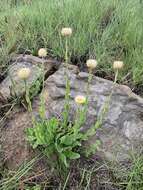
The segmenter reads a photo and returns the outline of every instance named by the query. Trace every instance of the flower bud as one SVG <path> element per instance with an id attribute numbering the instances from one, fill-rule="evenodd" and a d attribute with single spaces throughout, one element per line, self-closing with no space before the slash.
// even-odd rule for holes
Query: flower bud
<path id="1" fill-rule="evenodd" d="M 19 78 L 19 79 L 24 80 L 28 79 L 30 75 L 31 71 L 30 68 L 25 68 L 27 67 L 23 68 L 22 68 L 18 70 L 17 74 Z"/>
<path id="2" fill-rule="evenodd" d="M 72 29 L 70 28 L 62 28 L 61 33 L 62 36 L 71 36 L 72 34 Z"/>
<path id="3" fill-rule="evenodd" d="M 86 101 L 86 97 L 82 96 L 83 95 L 79 95 L 75 97 L 75 102 L 78 104 L 84 104 Z"/>
<path id="4" fill-rule="evenodd" d="M 93 69 L 97 67 L 97 61 L 94 59 L 91 59 L 87 60 L 86 64 L 88 68 Z"/>
<path id="5" fill-rule="evenodd" d="M 40 57 L 46 57 L 47 55 L 47 50 L 45 48 L 41 48 L 40 50 L 39 48 L 38 55 Z"/>
<path id="6" fill-rule="evenodd" d="M 114 61 L 113 65 L 113 69 L 117 70 L 122 68 L 124 64 L 123 63 L 122 61 Z"/>

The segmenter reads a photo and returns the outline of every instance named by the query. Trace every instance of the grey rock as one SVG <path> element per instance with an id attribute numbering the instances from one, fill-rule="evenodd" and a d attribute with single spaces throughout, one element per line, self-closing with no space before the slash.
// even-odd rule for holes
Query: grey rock
<path id="1" fill-rule="evenodd" d="M 122 85 L 117 84 L 114 88 L 112 96 L 110 100 L 109 109 L 104 118 L 102 127 L 97 130 L 97 134 L 88 141 L 93 144 L 99 138 L 101 142 L 101 145 L 98 150 L 97 154 L 102 158 L 109 160 L 107 161 L 117 160 L 121 162 L 126 161 L 129 157 L 129 153 L 134 152 L 138 152 L 143 144 L 143 99 L 133 93 L 129 87 Z M 103 79 L 94 76 L 90 86 L 89 95 L 89 105 L 86 122 L 83 128 L 86 131 L 90 127 L 91 127 L 95 124 L 97 119 L 100 115 L 105 105 L 113 87 L 113 82 Z M 65 68 L 61 67 L 58 71 L 48 78 L 45 85 L 45 89 L 49 95 L 46 100 L 47 115 L 50 117 L 53 115 L 61 115 L 63 108 L 64 103 L 65 87 L 65 81 L 64 76 Z M 74 101 L 75 95 L 86 95 L 87 82 L 88 78 L 88 73 L 80 72 L 72 72 L 77 68 L 73 67 L 73 71 L 71 69 L 68 73 L 68 77 L 70 81 L 71 89 L 70 97 L 71 113 L 71 119 L 73 119 L 77 106 Z"/>
<path id="2" fill-rule="evenodd" d="M 103 123 L 102 127 L 98 129 L 96 134 L 88 141 L 87 145 L 95 143 L 98 138 L 101 142 L 101 145 L 98 149 L 95 155 L 103 159 L 110 161 L 115 161 L 121 162 L 128 161 L 130 151 L 139 152 L 140 148 L 143 144 L 143 99 L 132 92 L 129 87 L 122 85 L 116 85 L 113 91 L 109 106 L 109 110 L 106 114 Z M 33 126 L 31 125 L 29 113 L 18 110 L 20 111 L 17 113 L 12 115 L 12 119 L 8 120 L 6 127 L 2 131 L 2 145 L 5 161 L 8 167 L 12 169 L 14 166 L 18 166 L 25 160 L 29 158 L 31 150 L 28 145 L 28 149 L 24 149 L 25 145 L 27 148 L 27 143 L 25 139 L 25 134 L 24 132 L 25 128 Z M 47 118 L 54 116 L 60 117 L 63 110 L 64 105 L 65 87 L 65 67 L 62 65 L 59 69 L 46 80 L 44 89 L 46 104 L 46 112 Z M 106 101 L 110 94 L 113 87 L 113 82 L 103 79 L 94 76 L 90 86 L 89 93 L 89 105 L 86 122 L 83 128 L 84 131 L 93 126 L 96 122 L 101 113 Z M 70 101 L 71 109 L 69 114 L 72 121 L 74 118 L 77 107 L 76 103 L 74 101 L 75 95 L 86 95 L 87 83 L 88 77 L 88 73 L 79 72 L 77 67 L 71 65 L 68 72 L 68 77 L 70 81 L 71 90 L 70 95 Z M 40 102 L 38 96 L 33 103 L 33 114 L 38 115 L 38 110 Z M 15 150 L 21 152 L 17 157 Z"/>
<path id="3" fill-rule="evenodd" d="M 18 70 L 24 67 L 27 67 L 31 69 L 31 74 L 27 81 L 27 84 L 30 88 L 42 75 L 42 74 L 46 75 L 46 77 L 52 72 L 54 68 L 58 67 L 59 63 L 56 61 L 50 60 L 46 60 L 30 55 L 20 55 L 12 59 L 12 63 L 9 67 L 8 69 L 8 73 L 7 77 L 3 80 L 0 86 L 0 101 L 6 101 L 16 94 L 17 96 L 21 96 L 24 94 L 25 90 L 25 86 L 24 81 L 19 79 L 17 75 Z M 42 63 L 44 66 L 45 73 L 42 73 Z"/>

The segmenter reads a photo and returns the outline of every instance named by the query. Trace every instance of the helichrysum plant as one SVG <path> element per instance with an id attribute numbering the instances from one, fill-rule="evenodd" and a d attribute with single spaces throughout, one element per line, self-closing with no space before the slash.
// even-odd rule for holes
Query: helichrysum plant
<path id="1" fill-rule="evenodd" d="M 115 75 L 112 89 L 108 97 L 107 98 L 107 99 L 104 104 L 102 108 L 102 110 L 98 118 L 97 119 L 97 120 L 94 127 L 93 126 L 92 130 L 93 128 L 92 133 L 94 133 L 94 129 L 95 130 L 101 126 L 104 118 L 105 118 L 105 114 L 108 112 L 110 104 L 111 99 L 114 89 L 116 85 L 117 80 L 119 72 L 119 70 L 121 70 L 123 68 L 124 64 L 122 61 L 114 61 L 113 66 L 114 72 L 115 70 Z"/>
<path id="2" fill-rule="evenodd" d="M 62 28 L 61 32 L 62 36 L 71 36 L 72 34 L 72 28 L 68 27 L 64 27 L 66 28 Z"/>
<path id="3" fill-rule="evenodd" d="M 24 81 L 25 99 L 27 104 L 28 110 L 31 115 L 32 121 L 34 124 L 34 117 L 32 113 L 32 107 L 31 98 L 33 98 L 33 97 L 38 90 L 39 90 L 40 86 L 41 85 L 39 80 L 40 80 L 40 79 L 36 81 L 32 86 L 33 87 L 29 87 L 28 82 L 28 80 L 31 75 L 31 69 L 28 67 L 22 67 L 24 68 L 20 68 L 17 72 L 17 75 L 19 79 Z"/>
<path id="4" fill-rule="evenodd" d="M 38 56 L 42 58 L 42 89 L 44 89 L 44 80 L 45 76 L 44 63 L 44 59 L 47 55 L 47 51 L 46 48 L 40 48 L 38 51 Z M 41 93 L 40 98 L 40 102 L 42 106 L 41 105 L 40 113 L 43 118 L 45 114 L 44 108 L 45 106 L 45 102 L 44 99 L 45 101 L 43 94 L 44 93 Z"/>
<path id="5" fill-rule="evenodd" d="M 20 68 L 17 72 L 18 79 L 23 80 L 21 81 L 25 81 L 24 82 L 25 87 L 24 88 L 25 92 L 27 92 L 30 99 L 31 99 L 35 96 L 36 96 L 40 89 L 41 85 L 42 76 L 40 76 L 37 80 L 32 83 L 33 84 L 28 85 L 28 80 L 31 75 L 32 75 L 31 68 L 27 67 L 22 67 L 24 68 Z"/>
<path id="6" fill-rule="evenodd" d="M 91 70 L 96 68 L 98 63 L 97 64 L 97 60 L 93 59 L 88 59 L 90 60 L 87 60 L 86 64 L 90 71 Z"/>
<path id="7" fill-rule="evenodd" d="M 97 119 L 96 123 L 85 132 L 82 132 L 81 128 L 82 129 L 85 123 L 87 115 L 88 105 L 88 99 L 90 88 L 90 84 L 92 80 L 93 74 L 92 75 L 93 69 L 97 68 L 97 61 L 93 59 L 87 60 L 86 64 L 89 70 L 89 74 L 87 86 L 87 92 L 86 96 L 80 94 L 75 97 L 75 103 L 77 108 L 75 113 L 75 117 L 72 122 L 69 119 L 70 103 L 69 105 L 70 95 L 70 82 L 68 76 L 68 64 L 69 60 L 68 55 L 68 39 L 72 34 L 72 28 L 64 28 L 61 30 L 61 34 L 65 39 L 65 61 L 66 65 L 65 80 L 66 84 L 65 101 L 64 109 L 62 114 L 62 118 L 53 117 L 49 119 L 46 118 L 45 97 L 48 97 L 48 92 L 43 92 L 47 94 L 42 96 L 41 102 L 39 110 L 39 116 L 40 116 L 38 120 L 35 119 L 33 123 L 33 128 L 27 128 L 27 137 L 29 141 L 33 148 L 38 148 L 48 157 L 50 162 L 54 167 L 58 168 L 69 167 L 70 162 L 71 160 L 80 158 L 81 153 L 79 150 L 83 142 L 88 140 L 91 136 L 95 135 L 97 129 L 102 125 L 103 117 L 104 117 L 108 107 L 109 107 L 109 103 L 112 93 L 110 94 L 109 98 L 105 104 L 102 111 L 101 116 Z M 118 70 L 123 66 L 123 62 L 114 62 L 113 67 L 115 70 L 115 79 L 114 84 L 116 84 L 118 74 Z M 100 142 L 98 139 L 93 146 L 88 147 L 88 151 L 86 151 L 86 155 L 88 156 L 93 153 L 94 153 L 97 148 L 100 144 Z M 40 49 L 38 53 L 40 57 L 46 56 L 47 52 L 43 49 Z"/>
<path id="8" fill-rule="evenodd" d="M 63 29 L 62 27 L 61 34 L 65 39 L 65 63 L 66 69 L 64 74 L 65 76 L 66 89 L 65 96 L 64 110 L 62 115 L 63 117 L 63 124 L 66 128 L 66 126 L 68 122 L 68 118 L 70 106 L 69 106 L 70 90 L 70 82 L 68 76 L 68 71 L 69 57 L 68 53 L 69 53 L 68 49 L 69 41 L 69 37 L 71 37 L 72 33 L 72 29 L 69 27 L 64 27 Z"/>
<path id="9" fill-rule="evenodd" d="M 49 160 L 54 157 L 56 157 L 56 160 L 54 160 L 54 167 L 64 167 L 62 166 L 68 167 L 70 163 L 70 160 L 76 159 L 80 158 L 80 154 L 78 150 L 78 147 L 80 147 L 82 142 L 88 139 L 89 133 L 85 133 L 81 132 L 81 128 L 83 125 L 85 121 L 85 112 L 84 105 L 86 102 L 86 97 L 82 96 L 83 95 L 79 95 L 75 97 L 75 103 L 76 103 L 78 107 L 77 111 L 75 115 L 75 120 L 71 123 L 69 122 L 66 127 L 63 124 L 63 120 L 61 120 L 55 117 L 53 117 L 49 120 L 45 118 L 45 119 L 41 118 L 41 120 L 35 122 L 35 124 L 33 128 L 29 128 L 27 131 L 28 139 L 32 146 L 35 148 L 39 147 L 42 151 L 49 159 Z"/>
<path id="10" fill-rule="evenodd" d="M 38 56 L 42 58 L 46 57 L 47 55 L 47 50 L 44 48 L 40 48 L 38 51 Z"/>
<path id="11" fill-rule="evenodd" d="M 27 81 L 30 76 L 31 72 L 30 68 L 26 67 L 19 69 L 17 73 L 19 79 L 23 80 L 25 85 L 25 89 L 26 95 L 25 97 L 28 104 L 28 108 L 31 113 L 32 109 L 31 102 L 30 100 L 29 87 L 27 83 Z"/>
<path id="12" fill-rule="evenodd" d="M 47 55 L 47 52 L 46 48 L 40 48 L 38 51 L 38 56 L 42 58 L 42 69 L 43 75 L 42 73 L 43 78 L 42 76 L 42 84 L 44 89 L 44 59 Z"/>
<path id="13" fill-rule="evenodd" d="M 122 61 L 114 61 L 113 66 L 113 68 L 115 72 L 115 76 L 114 83 L 118 82 L 117 81 L 117 79 L 119 71 L 120 70 L 123 68 L 124 64 Z"/>
<path id="14" fill-rule="evenodd" d="M 75 97 L 75 102 L 78 104 L 85 104 L 86 100 L 86 97 L 82 96 L 83 95 L 79 95 Z"/>
<path id="15" fill-rule="evenodd" d="M 88 102 L 89 91 L 89 87 L 92 80 L 93 74 L 92 73 L 93 71 L 97 66 L 98 65 L 97 60 L 93 59 L 89 59 L 86 61 L 86 65 L 89 71 L 89 75 L 88 80 L 86 92 L 87 94 L 86 93 L 87 99 Z"/>
<path id="16" fill-rule="evenodd" d="M 59 120 L 58 118 L 54 117 L 48 120 L 44 117 L 45 115 L 45 108 L 42 102 L 41 104 L 39 113 L 40 117 L 40 120 L 35 122 L 34 127 L 27 130 L 28 139 L 33 147 L 34 148 L 41 147 L 42 151 L 46 156 L 50 158 L 56 154 L 57 162 L 55 162 L 59 165 L 63 165 L 67 167 L 69 166 L 69 163 L 71 159 L 76 159 L 80 157 L 80 155 L 77 150 L 78 147 L 81 146 L 81 142 L 87 138 L 85 134 L 81 132 L 81 128 L 85 120 L 85 109 L 84 105 L 86 104 L 86 99 L 83 95 L 79 95 L 75 97 L 75 103 L 76 103 L 78 107 L 75 118 L 75 121 L 71 123 L 71 122 L 68 121 L 68 116 L 70 107 L 69 104 L 70 86 L 67 71 L 65 74 L 66 88 L 65 99 L 65 103 L 63 112 L 62 117 L 63 115 L 63 119 Z M 65 49 L 65 55 L 66 69 L 68 69 L 67 65 L 69 60 L 68 57 L 68 37 L 70 37 L 72 33 L 72 29 L 70 28 L 63 28 L 61 31 L 61 35 L 66 38 Z M 41 58 L 43 51 L 46 56 L 46 52 L 42 50 L 38 50 L 40 51 L 39 55 Z"/>
<path id="17" fill-rule="evenodd" d="M 30 68 L 26 67 L 19 69 L 17 73 L 17 74 L 19 78 L 19 79 L 23 80 L 27 80 L 29 77 L 31 72 Z"/>
<path id="18" fill-rule="evenodd" d="M 80 158 L 80 154 L 78 149 L 83 141 L 87 140 L 90 135 L 91 137 L 91 132 L 89 131 L 86 133 L 81 132 L 81 128 L 82 128 L 86 120 L 87 107 L 88 101 L 87 102 L 88 96 L 88 92 L 85 97 L 84 95 L 77 95 L 75 98 L 75 103 L 77 106 L 77 110 L 75 116 L 74 122 L 69 122 L 68 115 L 69 117 L 70 106 L 69 102 L 70 98 L 70 82 L 68 76 L 68 65 L 69 61 L 68 52 L 68 40 L 72 33 L 72 28 L 64 28 L 61 30 L 61 34 L 65 39 L 65 62 L 66 66 L 65 79 L 66 85 L 65 100 L 64 109 L 62 114 L 63 118 L 61 119 L 54 117 L 50 119 L 46 119 L 45 114 L 46 110 L 42 99 L 39 110 L 40 120 L 36 121 L 33 128 L 29 128 L 27 131 L 28 140 L 34 148 L 40 147 L 42 151 L 50 160 L 53 156 L 56 157 L 56 166 L 68 167 L 71 160 Z M 89 86 L 92 79 L 92 73 L 93 69 L 97 66 L 97 61 L 93 59 L 87 60 L 87 66 L 89 69 L 89 76 L 87 88 L 87 92 L 89 91 Z M 38 53 L 40 57 L 46 56 L 46 52 L 45 49 L 40 49 Z"/>

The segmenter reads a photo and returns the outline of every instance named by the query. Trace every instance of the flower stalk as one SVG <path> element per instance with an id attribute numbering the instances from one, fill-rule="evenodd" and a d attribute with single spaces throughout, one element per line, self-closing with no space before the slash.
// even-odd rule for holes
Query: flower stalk
<path id="1" fill-rule="evenodd" d="M 66 85 L 65 83 L 66 87 L 65 85 L 66 89 L 65 96 L 65 102 L 63 116 L 63 125 L 65 128 L 68 122 L 68 118 L 70 106 L 69 104 L 70 90 L 70 82 L 68 76 L 68 64 L 69 60 L 68 53 L 68 36 L 69 38 L 72 34 L 72 29 L 70 28 L 62 28 L 61 33 L 62 36 L 65 37 L 65 67 L 66 65 L 65 74 L 65 79 Z"/>

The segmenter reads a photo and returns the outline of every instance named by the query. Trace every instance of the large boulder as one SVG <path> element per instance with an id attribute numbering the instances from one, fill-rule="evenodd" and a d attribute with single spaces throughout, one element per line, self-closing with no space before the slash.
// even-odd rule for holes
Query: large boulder
<path id="1" fill-rule="evenodd" d="M 123 161 L 127 161 L 131 152 L 138 152 L 143 144 L 143 99 L 133 93 L 129 87 L 122 85 L 116 85 L 114 88 L 113 93 L 111 97 L 109 105 L 109 109 L 104 118 L 102 127 L 98 129 L 96 135 L 88 142 L 94 144 L 98 138 L 101 142 L 101 145 L 96 155 L 109 161 L 117 160 L 121 162 Z M 100 116 L 104 107 L 113 88 L 113 82 L 98 77 L 94 77 L 90 85 L 89 94 L 89 104 L 86 122 L 83 128 L 84 131 L 93 126 L 97 120 Z M 65 77 L 64 79 L 65 68 L 61 67 L 59 70 L 48 78 L 45 85 L 45 92 L 46 90 L 48 95 L 46 101 L 47 116 L 50 117 L 53 115 L 57 116 L 61 115 L 64 106 L 65 86 Z M 86 95 L 87 84 L 88 78 L 88 73 L 82 72 L 78 72 L 77 67 L 72 67 L 74 68 L 69 69 L 68 76 L 70 83 L 71 91 L 70 96 L 71 100 L 70 101 L 71 109 L 70 114 L 72 120 L 76 110 L 78 106 L 75 104 L 74 99 L 76 95 Z"/>
<path id="2" fill-rule="evenodd" d="M 130 152 L 133 151 L 137 152 L 140 151 L 140 145 L 143 145 L 143 99 L 132 92 L 129 87 L 122 85 L 116 85 L 113 91 L 109 106 L 109 110 L 104 118 L 102 127 L 98 129 L 96 134 L 90 139 L 88 143 L 95 143 L 98 138 L 101 141 L 101 145 L 95 155 L 103 159 L 110 161 L 115 160 L 121 162 L 128 161 Z M 21 165 L 23 161 L 28 159 L 31 155 L 32 150 L 28 145 L 26 140 L 25 133 L 25 129 L 32 126 L 30 117 L 28 113 L 20 110 L 13 114 L 11 119 L 7 123 L 4 129 L 3 127 L 1 142 L 2 142 L 3 154 L 5 160 L 5 164 L 11 169 L 16 168 Z M 49 76 L 45 83 L 45 87 L 44 90 L 46 102 L 46 114 L 47 118 L 54 116 L 60 117 L 63 110 L 64 105 L 65 87 L 65 67 L 62 65 L 56 72 Z M 90 85 L 89 94 L 89 105 L 86 123 L 83 127 L 84 132 L 93 125 L 97 120 L 101 113 L 106 101 L 110 94 L 113 87 L 113 82 L 103 79 L 94 76 L 92 81 Z M 88 73 L 83 72 L 79 72 L 77 66 L 69 66 L 68 77 L 70 81 L 71 92 L 70 93 L 70 102 L 71 108 L 70 112 L 71 120 L 74 118 L 75 110 L 78 108 L 74 101 L 75 96 L 80 94 L 82 95 L 86 95 L 87 82 L 88 78 Z M 38 109 L 40 102 L 38 96 L 33 103 L 33 114 L 36 116 L 38 113 Z"/>

